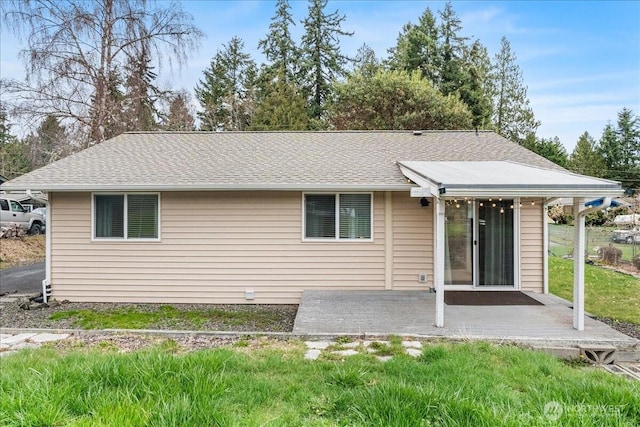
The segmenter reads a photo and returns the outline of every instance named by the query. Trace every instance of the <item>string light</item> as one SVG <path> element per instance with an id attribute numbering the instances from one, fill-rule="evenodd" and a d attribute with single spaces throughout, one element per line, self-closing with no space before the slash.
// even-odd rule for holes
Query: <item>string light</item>
<path id="1" fill-rule="evenodd" d="M 500 208 L 500 213 L 503 214 L 505 212 L 503 207 Z"/>
<path id="2" fill-rule="evenodd" d="M 495 208 L 496 207 L 496 203 L 492 203 L 492 207 Z"/>
<path id="3" fill-rule="evenodd" d="M 484 203 L 482 202 L 480 202 L 479 206 L 482 207 L 484 206 Z"/>

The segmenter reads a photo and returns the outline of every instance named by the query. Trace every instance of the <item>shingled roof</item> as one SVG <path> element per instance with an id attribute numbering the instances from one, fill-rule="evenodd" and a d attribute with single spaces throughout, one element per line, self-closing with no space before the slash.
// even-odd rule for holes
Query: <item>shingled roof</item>
<path id="1" fill-rule="evenodd" d="M 298 189 L 358 189 L 377 190 L 408 189 L 409 185 L 396 162 L 403 160 L 424 161 L 494 161 L 505 160 L 555 170 L 564 169 L 491 131 L 349 131 L 340 132 L 168 132 L 126 133 L 3 184 L 5 190 L 77 191 L 132 190 Z"/>

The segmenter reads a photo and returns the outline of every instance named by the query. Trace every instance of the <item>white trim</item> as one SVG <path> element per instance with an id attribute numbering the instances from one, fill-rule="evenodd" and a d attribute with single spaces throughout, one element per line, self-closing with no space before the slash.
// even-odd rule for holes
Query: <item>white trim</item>
<path id="1" fill-rule="evenodd" d="M 573 265 L 574 269 L 573 304 L 573 327 L 579 331 L 584 331 L 584 265 L 585 229 L 584 198 L 574 198 L 574 210 L 575 214 L 574 221 L 574 248 Z"/>
<path id="2" fill-rule="evenodd" d="M 355 243 L 374 242 L 374 192 L 302 192 L 302 218 L 301 216 L 302 225 L 301 229 L 302 231 L 301 242 L 328 242 Z M 340 213 L 340 195 L 344 195 L 362 194 L 366 194 L 370 195 L 370 238 L 340 238 L 340 229 L 339 231 L 340 223 L 339 219 Z M 335 231 L 334 229 L 335 237 L 333 238 L 320 238 L 306 237 L 306 194 L 315 195 L 334 195 L 335 199 Z"/>
<path id="3" fill-rule="evenodd" d="M 161 193 L 157 192 L 91 192 L 91 242 L 115 242 L 156 243 L 161 242 Z M 157 195 L 157 238 L 128 238 L 128 195 Z M 123 213 L 123 237 L 109 237 L 107 238 L 95 236 L 95 196 L 100 196 L 103 195 L 112 195 L 123 196 L 124 200 Z"/>
<path id="4" fill-rule="evenodd" d="M 478 274 L 480 268 L 479 263 L 480 258 L 479 253 L 480 249 L 479 244 L 479 204 L 480 200 L 476 199 L 473 200 L 474 207 L 473 218 L 473 257 L 472 288 L 475 290 L 521 290 L 520 264 L 521 262 L 520 254 L 521 256 L 520 245 L 521 241 L 520 236 L 520 211 L 519 207 L 520 199 L 516 198 L 510 199 L 503 196 L 502 200 L 512 200 L 513 208 L 513 262 L 513 285 L 505 285 L 501 286 L 489 285 L 479 285 L 480 278 Z M 447 289 L 453 290 L 448 284 Z"/>
<path id="5" fill-rule="evenodd" d="M 521 222 L 520 197 L 513 198 L 513 224 L 514 252 L 513 257 L 514 269 L 513 273 L 514 277 L 514 281 L 513 290 L 521 290 L 521 264 L 522 260 L 521 255 L 521 229 L 522 231 Z"/>
<path id="6" fill-rule="evenodd" d="M 435 327 L 444 327 L 444 313 L 445 309 L 444 296 L 445 289 L 444 280 L 445 276 L 444 272 L 445 268 L 445 202 L 438 197 L 435 198 L 436 210 L 436 217 L 434 222 L 436 223 L 436 253 L 435 276 L 436 304 L 436 312 Z"/>

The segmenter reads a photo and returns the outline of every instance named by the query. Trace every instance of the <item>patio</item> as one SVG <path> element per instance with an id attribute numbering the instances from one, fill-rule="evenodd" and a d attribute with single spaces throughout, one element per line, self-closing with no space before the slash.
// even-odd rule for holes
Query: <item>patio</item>
<path id="1" fill-rule="evenodd" d="M 640 348 L 639 341 L 617 331 L 605 324 L 587 316 L 584 331 L 573 329 L 573 314 L 570 303 L 550 294 L 525 293 L 544 305 L 513 305 L 491 306 L 446 305 L 444 328 L 435 327 L 436 294 L 425 291 L 304 291 L 292 333 L 299 335 L 354 335 L 375 336 L 392 334 L 425 337 L 444 337 L 452 339 L 477 339 L 523 343 L 537 347 L 558 348 L 584 346 L 610 346 L 626 352 L 635 352 L 635 359 L 640 358 Z"/>

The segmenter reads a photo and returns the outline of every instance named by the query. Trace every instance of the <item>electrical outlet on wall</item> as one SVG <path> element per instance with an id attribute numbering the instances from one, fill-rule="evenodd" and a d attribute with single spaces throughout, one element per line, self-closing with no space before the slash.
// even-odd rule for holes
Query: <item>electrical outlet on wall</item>
<path id="1" fill-rule="evenodd" d="M 422 272 L 418 274 L 418 282 L 422 283 L 426 283 L 428 278 L 426 273 Z"/>

